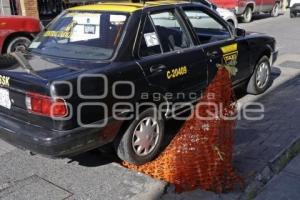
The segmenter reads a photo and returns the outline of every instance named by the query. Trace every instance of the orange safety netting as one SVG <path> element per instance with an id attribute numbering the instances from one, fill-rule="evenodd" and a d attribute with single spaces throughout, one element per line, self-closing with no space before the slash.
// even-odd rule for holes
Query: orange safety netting
<path id="1" fill-rule="evenodd" d="M 158 179 L 166 181 L 170 183 L 175 184 L 177 192 L 193 190 L 198 188 L 220 192 L 233 189 L 236 183 L 240 183 L 241 179 L 235 174 L 232 164 L 232 160 L 234 141 L 234 129 L 236 122 L 236 118 L 226 119 L 226 117 L 231 117 L 236 115 L 236 105 L 233 92 L 229 73 L 224 67 L 220 67 L 215 77 L 208 87 L 204 95 L 196 107 L 193 117 L 187 120 L 165 150 L 152 162 L 139 166 L 134 165 L 127 163 L 123 163 L 126 167 L 146 174 Z M 204 117 L 208 117 L 211 119 L 199 119 Z"/>

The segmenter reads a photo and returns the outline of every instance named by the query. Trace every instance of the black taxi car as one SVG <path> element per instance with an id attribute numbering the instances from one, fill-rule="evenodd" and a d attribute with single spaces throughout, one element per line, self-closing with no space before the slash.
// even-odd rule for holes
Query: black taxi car
<path id="1" fill-rule="evenodd" d="M 118 156 L 123 160 L 137 164 L 145 163 L 153 159 L 161 149 L 164 133 L 164 121 L 174 109 L 176 111 L 183 107 L 169 108 L 177 102 L 191 102 L 199 98 L 216 73 L 218 64 L 235 63 L 236 72 L 232 79 L 234 87 L 245 85 L 248 93 L 259 94 L 266 90 L 270 82 L 270 67 L 277 57 L 276 42 L 274 38 L 262 34 L 248 33 L 241 29 L 234 30 L 216 13 L 202 4 L 187 2 L 147 2 L 143 3 L 103 3 L 72 8 L 64 12 L 50 23 L 48 27 L 36 38 L 24 54 L 16 53 L 11 54 L 17 62 L 0 70 L 0 138 L 32 152 L 52 157 L 63 157 L 78 154 L 114 142 Z M 162 109 L 157 109 L 152 106 L 163 104 Z M 158 113 L 163 116 L 158 119 Z"/>

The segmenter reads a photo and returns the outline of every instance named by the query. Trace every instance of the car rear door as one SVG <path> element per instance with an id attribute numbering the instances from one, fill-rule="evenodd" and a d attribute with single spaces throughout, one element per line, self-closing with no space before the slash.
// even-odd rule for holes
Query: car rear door
<path id="1" fill-rule="evenodd" d="M 145 75 L 151 86 L 158 88 L 163 92 L 168 93 L 172 93 L 172 101 L 192 101 L 197 99 L 201 92 L 207 85 L 207 66 L 204 60 L 204 53 L 201 47 L 194 46 L 194 40 L 188 31 L 178 12 L 175 8 L 151 11 L 146 15 L 143 29 L 140 33 L 138 57 L 139 57 L 138 62 L 144 71 Z"/>
<path id="2" fill-rule="evenodd" d="M 232 61 L 236 62 L 237 71 L 236 75 L 232 77 L 233 84 L 237 83 L 245 77 L 250 72 L 246 71 L 249 69 L 248 46 L 246 42 L 242 40 L 238 40 L 233 36 L 232 32 L 226 22 L 210 10 L 201 6 L 194 6 L 184 6 L 182 10 L 194 32 L 197 37 L 199 44 L 203 49 L 205 56 L 205 60 L 208 66 L 208 81 L 212 80 L 216 73 L 218 64 L 227 64 Z"/>

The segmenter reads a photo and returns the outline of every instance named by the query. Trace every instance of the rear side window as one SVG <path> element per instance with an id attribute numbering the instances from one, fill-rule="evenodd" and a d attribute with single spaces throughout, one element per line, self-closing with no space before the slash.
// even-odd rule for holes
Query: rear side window
<path id="1" fill-rule="evenodd" d="M 163 48 L 164 52 L 168 52 L 190 47 L 191 43 L 180 21 L 174 11 L 165 11 L 163 12 L 151 14 L 151 18 L 153 22 Z"/>
<path id="2" fill-rule="evenodd" d="M 184 10 L 185 13 L 193 27 L 201 43 L 204 44 L 218 41 L 223 40 L 230 39 L 231 35 L 229 31 L 226 26 L 225 26 L 212 17 L 201 10 L 195 10 Z"/>
<path id="3" fill-rule="evenodd" d="M 140 57 L 144 57 L 154 55 L 163 53 L 162 52 L 162 50 L 158 36 L 153 26 L 149 17 L 147 17 L 145 22 L 143 30 L 142 35 L 140 46 L 139 55 Z"/>

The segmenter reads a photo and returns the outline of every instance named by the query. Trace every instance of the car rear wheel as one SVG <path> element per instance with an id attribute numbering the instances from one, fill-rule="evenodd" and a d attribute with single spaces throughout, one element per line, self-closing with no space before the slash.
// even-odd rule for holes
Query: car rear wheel
<path id="1" fill-rule="evenodd" d="M 227 22 L 230 26 L 231 28 L 235 28 L 235 25 L 233 21 L 232 20 L 228 20 Z"/>
<path id="2" fill-rule="evenodd" d="M 243 23 L 247 23 L 251 22 L 253 14 L 251 7 L 248 6 L 248 8 L 247 6 L 242 17 L 242 21 Z"/>
<path id="3" fill-rule="evenodd" d="M 280 4 L 278 3 L 276 3 L 273 8 L 271 12 L 271 16 L 273 17 L 277 17 L 279 14 L 279 10 Z"/>
<path id="4" fill-rule="evenodd" d="M 140 113 L 137 119 L 133 120 L 128 127 L 125 132 L 120 138 L 116 140 L 115 146 L 119 158 L 130 163 L 139 165 L 144 164 L 154 159 L 160 151 L 162 145 L 164 134 L 164 120 L 157 117 L 157 113 L 156 109 L 149 108 L 144 111 Z"/>
<path id="5" fill-rule="evenodd" d="M 11 53 L 16 51 L 23 52 L 25 51 L 28 46 L 29 46 L 31 42 L 31 38 L 24 36 L 18 36 L 16 37 L 15 37 L 9 40 L 5 53 Z"/>
<path id="6" fill-rule="evenodd" d="M 257 64 L 253 74 L 251 77 L 247 87 L 247 92 L 251 94 L 260 94 L 266 91 L 269 86 L 271 78 L 271 67 L 269 59 L 267 56 L 263 56 L 259 61 Z"/>

